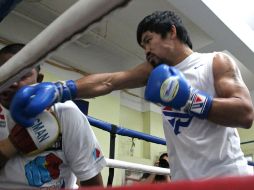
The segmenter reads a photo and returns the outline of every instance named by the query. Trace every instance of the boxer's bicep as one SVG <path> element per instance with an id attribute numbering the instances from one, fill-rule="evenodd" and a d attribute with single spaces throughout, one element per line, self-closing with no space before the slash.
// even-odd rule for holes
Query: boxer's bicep
<path id="1" fill-rule="evenodd" d="M 223 98 L 228 98 L 233 97 L 237 98 L 248 97 L 248 90 L 246 86 L 243 81 L 238 68 L 235 62 L 231 58 L 224 54 L 217 54 L 214 59 L 213 68 L 214 80 L 214 84 L 217 96 Z"/>

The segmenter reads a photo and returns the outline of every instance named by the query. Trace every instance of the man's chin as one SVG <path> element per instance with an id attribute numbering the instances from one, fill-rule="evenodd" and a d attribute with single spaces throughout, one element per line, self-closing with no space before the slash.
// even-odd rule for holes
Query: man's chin
<path id="1" fill-rule="evenodd" d="M 153 56 L 154 57 L 150 57 L 150 59 L 146 60 L 153 65 L 155 67 L 163 63 L 163 61 L 157 57 Z"/>
<path id="2" fill-rule="evenodd" d="M 156 67 L 162 64 L 164 63 L 160 61 L 161 62 L 157 61 L 148 61 L 154 66 L 152 67 Z"/>

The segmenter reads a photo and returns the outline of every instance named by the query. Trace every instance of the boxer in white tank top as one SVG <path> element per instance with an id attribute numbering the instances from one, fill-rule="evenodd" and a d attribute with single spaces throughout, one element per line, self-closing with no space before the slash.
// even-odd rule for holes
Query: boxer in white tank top
<path id="1" fill-rule="evenodd" d="M 169 153 L 172 176 L 172 180 L 183 179 L 189 179 L 208 178 L 217 176 L 240 175 L 247 175 L 249 172 L 246 159 L 244 157 L 240 147 L 240 140 L 236 129 L 223 126 L 214 123 L 207 120 L 203 120 L 189 115 L 182 111 L 172 109 L 164 106 L 162 110 L 163 116 L 163 125 Z M 212 65 L 215 53 L 206 54 L 194 53 L 175 66 L 175 67 L 181 71 L 187 79 L 191 79 L 190 81 L 192 86 L 208 93 L 214 97 L 217 97 L 214 87 L 214 83 Z"/>

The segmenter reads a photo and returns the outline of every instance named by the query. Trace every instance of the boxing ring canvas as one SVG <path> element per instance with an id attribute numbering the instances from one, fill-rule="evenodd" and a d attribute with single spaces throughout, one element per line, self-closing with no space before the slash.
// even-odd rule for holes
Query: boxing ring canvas
<path id="1" fill-rule="evenodd" d="M 252 176 L 248 176 L 250 177 L 231 177 L 219 179 L 214 179 L 199 181 L 182 181 L 169 183 L 153 184 L 138 184 L 127 186 L 122 187 L 104 188 L 88 188 L 91 190 L 101 190 L 105 189 L 116 190 L 142 190 L 146 189 L 153 190 L 244 190 L 253 189 L 253 183 L 254 177 Z"/>

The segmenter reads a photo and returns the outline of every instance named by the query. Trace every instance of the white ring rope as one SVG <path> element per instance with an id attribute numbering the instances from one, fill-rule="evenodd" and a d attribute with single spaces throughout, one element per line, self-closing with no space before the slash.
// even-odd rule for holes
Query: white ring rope
<path id="1" fill-rule="evenodd" d="M 158 167 L 146 165 L 134 163 L 112 159 L 106 158 L 107 166 L 107 167 L 111 168 L 115 168 L 126 169 L 134 171 L 142 171 L 142 172 L 158 174 L 163 175 L 169 175 L 170 173 L 170 169 L 169 169 Z"/>
<path id="2" fill-rule="evenodd" d="M 64 43 L 68 42 L 78 36 L 77 34 L 84 32 L 90 25 L 99 20 L 112 11 L 117 8 L 126 4 L 129 0 L 80 0 L 72 6 L 61 15 L 45 29 L 31 41 L 19 52 L 9 60 L 8 59 L 7 63 L 0 67 L 0 92 L 6 88 L 25 74 L 29 70 L 42 62 L 51 53 Z"/>

